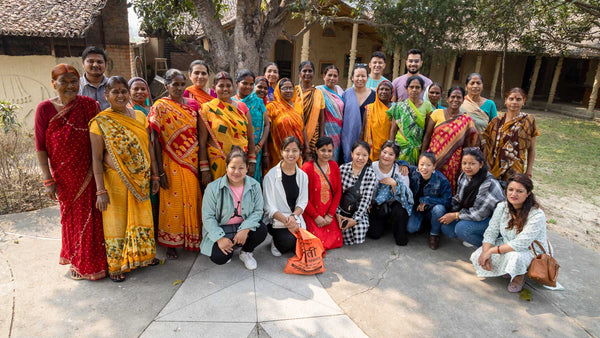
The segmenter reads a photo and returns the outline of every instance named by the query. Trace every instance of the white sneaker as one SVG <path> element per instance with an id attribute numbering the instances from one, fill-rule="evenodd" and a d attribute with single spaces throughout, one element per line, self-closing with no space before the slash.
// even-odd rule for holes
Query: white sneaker
<path id="1" fill-rule="evenodd" d="M 282 254 L 276 247 L 274 243 L 274 241 L 272 241 L 271 244 L 271 252 L 273 256 L 278 257 L 282 256 Z"/>
<path id="2" fill-rule="evenodd" d="M 253 270 L 257 268 L 257 263 L 253 256 L 253 253 L 249 252 L 241 251 L 239 256 L 240 260 L 244 263 L 245 267 L 249 270 Z"/>
<path id="3" fill-rule="evenodd" d="M 465 241 L 462 242 L 463 246 L 470 248 L 475 248 L 475 246 Z"/>

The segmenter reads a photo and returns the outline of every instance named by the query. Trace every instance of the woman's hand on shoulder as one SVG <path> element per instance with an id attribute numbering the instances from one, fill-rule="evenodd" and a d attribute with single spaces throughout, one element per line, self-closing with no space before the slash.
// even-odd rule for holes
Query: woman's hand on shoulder
<path id="1" fill-rule="evenodd" d="M 407 176 L 409 173 L 409 167 L 405 165 L 400 165 L 399 170 L 400 174 L 403 176 Z"/>

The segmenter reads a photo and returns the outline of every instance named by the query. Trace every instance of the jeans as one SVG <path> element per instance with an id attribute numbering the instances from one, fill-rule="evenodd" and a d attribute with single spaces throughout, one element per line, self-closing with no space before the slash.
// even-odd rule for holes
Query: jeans
<path id="1" fill-rule="evenodd" d="M 446 209 L 442 206 L 438 205 L 439 208 L 433 208 L 431 218 L 432 227 L 431 234 L 435 235 L 439 234 L 440 230 L 449 237 L 452 238 L 458 237 L 464 241 L 478 247 L 482 245 L 483 235 L 489 224 L 490 218 L 479 221 L 462 220 L 454 221 L 447 225 L 439 223 L 438 219 L 446 213 Z"/>
<path id="2" fill-rule="evenodd" d="M 242 247 L 242 251 L 247 252 L 253 252 L 254 249 L 265 240 L 267 233 L 267 228 L 261 221 L 261 225 L 254 231 L 249 231 L 245 244 Z M 226 254 L 223 253 L 216 242 L 215 242 L 213 246 L 212 251 L 210 258 L 213 262 L 219 265 L 223 265 L 233 256 L 233 252 Z M 228 238 L 233 239 L 233 235 L 231 236 L 227 236 Z"/>
<path id="3" fill-rule="evenodd" d="M 420 230 L 422 225 L 423 221 L 429 219 L 431 222 L 432 228 L 430 232 L 431 235 L 439 235 L 440 229 L 439 223 L 437 219 L 445 214 L 446 210 L 443 205 L 434 205 L 432 208 L 423 212 L 417 211 L 415 209 L 409 218 L 407 226 L 407 231 L 411 234 L 416 232 Z M 434 227 L 434 219 L 437 224 Z"/>

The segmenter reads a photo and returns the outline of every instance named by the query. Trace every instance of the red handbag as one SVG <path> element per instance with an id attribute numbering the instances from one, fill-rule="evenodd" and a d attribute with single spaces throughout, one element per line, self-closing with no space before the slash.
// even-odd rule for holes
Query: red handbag
<path id="1" fill-rule="evenodd" d="M 556 287 L 556 283 L 560 266 L 552 255 L 551 247 L 548 242 L 549 251 L 548 255 L 545 250 L 538 240 L 534 240 L 530 247 L 532 250 L 535 256 L 530 265 L 527 274 L 528 277 L 541 284 L 553 287 Z M 535 248 L 536 243 L 543 253 L 538 254 Z"/>

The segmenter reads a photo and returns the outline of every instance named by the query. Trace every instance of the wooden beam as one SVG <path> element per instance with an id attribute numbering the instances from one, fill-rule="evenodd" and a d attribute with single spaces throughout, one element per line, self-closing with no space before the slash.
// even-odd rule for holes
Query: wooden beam
<path id="1" fill-rule="evenodd" d="M 502 62 L 502 56 L 498 56 L 496 59 L 495 69 L 490 92 L 490 100 L 494 100 L 495 97 L 497 84 L 500 72 L 500 70 Z"/>
<path id="2" fill-rule="evenodd" d="M 477 58 L 474 72 L 476 73 L 480 73 L 480 71 L 482 63 L 483 55 L 479 54 L 478 56 L 477 54 Z"/>
<path id="3" fill-rule="evenodd" d="M 393 57 L 393 79 L 396 79 L 398 76 L 399 78 L 400 59 L 400 51 L 399 47 L 397 47 L 394 52 Z"/>
<path id="4" fill-rule="evenodd" d="M 452 85 L 453 77 L 454 77 L 455 67 L 457 59 L 457 55 L 454 55 L 447 67 L 448 72 L 446 75 L 446 79 L 444 83 L 444 88 L 448 89 L 453 86 Z"/>
<path id="5" fill-rule="evenodd" d="M 534 70 L 531 78 L 530 85 L 528 93 L 528 101 L 532 103 L 534 95 L 540 68 L 541 68 L 542 57 L 540 56 L 536 56 L 536 62 L 535 60 Z"/>
<path id="6" fill-rule="evenodd" d="M 358 24 L 354 22 L 353 27 L 351 45 L 349 63 L 349 65 L 347 87 L 348 88 L 352 87 L 352 72 L 355 64 L 357 52 L 357 46 L 358 28 Z"/>
<path id="7" fill-rule="evenodd" d="M 557 63 L 554 74 L 550 90 L 549 96 L 547 101 L 547 105 L 549 105 L 553 103 L 555 97 L 557 85 L 559 80 L 564 58 L 560 57 Z"/>
<path id="8" fill-rule="evenodd" d="M 589 99 L 588 110 L 591 114 L 592 119 L 596 118 L 595 117 L 594 111 L 596 104 L 598 95 L 598 91 L 600 86 L 600 60 L 598 60 L 598 64 L 595 77 L 592 91 Z"/>

